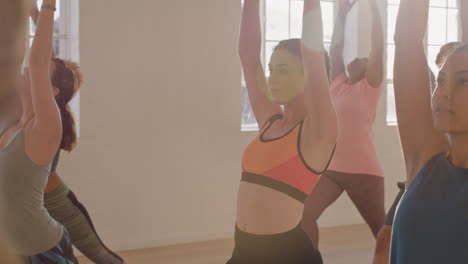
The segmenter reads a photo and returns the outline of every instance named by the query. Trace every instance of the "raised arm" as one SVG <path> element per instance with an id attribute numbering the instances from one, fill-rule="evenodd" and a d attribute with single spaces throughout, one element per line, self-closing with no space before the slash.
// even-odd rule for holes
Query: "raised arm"
<path id="1" fill-rule="evenodd" d="M 32 8 L 30 10 L 30 15 L 31 19 L 36 27 L 37 27 L 38 19 L 39 21 L 39 16 L 40 12 L 37 5 L 37 0 L 31 0 L 32 2 Z M 52 47 L 52 57 L 55 57 L 55 51 L 53 49 L 53 45 Z"/>
<path id="2" fill-rule="evenodd" d="M 432 156 L 443 150 L 445 146 L 445 142 L 442 134 L 434 129 L 432 119 L 430 85 L 428 66 L 423 43 L 428 21 L 429 0 L 402 0 L 400 6 L 396 25 L 395 40 L 394 85 L 399 134 L 406 165 L 408 179 L 407 184 L 410 184 L 419 170 Z"/>
<path id="3" fill-rule="evenodd" d="M 37 1 L 35 0 L 30 0 L 32 3 L 30 11 L 30 15 L 31 19 L 33 22 L 36 27 L 38 22 L 39 16 L 39 10 L 37 6 Z"/>
<path id="4" fill-rule="evenodd" d="M 347 0 L 338 0 L 338 14 L 336 18 L 334 28 L 330 50 L 331 76 L 331 80 L 335 79 L 338 76 L 345 72 L 345 68 L 343 56 L 345 35 L 345 31 L 346 19 L 349 12 L 356 2 L 355 0 L 351 3 Z"/>
<path id="5" fill-rule="evenodd" d="M 462 35 L 462 42 L 464 43 L 468 43 L 468 1 L 464 0 L 459 0 L 460 8 L 461 27 Z"/>
<path id="6" fill-rule="evenodd" d="M 31 49 L 30 60 L 31 93 L 32 103 L 32 107 L 34 114 L 34 118 L 31 126 L 27 128 L 27 135 L 29 139 L 30 145 L 27 149 L 30 156 L 37 164 L 46 164 L 51 161 L 60 144 L 62 129 L 61 121 L 59 111 L 54 96 L 51 81 L 51 74 L 50 70 L 52 49 L 54 12 L 55 0 L 44 0 L 39 17 L 35 35 Z"/>
<path id="7" fill-rule="evenodd" d="M 379 10 L 376 0 L 369 0 L 370 7 L 372 14 L 372 24 L 371 45 L 371 49 L 368 61 L 368 65 L 366 75 L 367 80 L 371 86 L 377 88 L 382 84 L 384 77 L 384 36 L 383 31 L 382 22 Z"/>
<path id="8" fill-rule="evenodd" d="M 302 49 L 305 78 L 305 87 L 304 91 L 306 111 L 306 116 L 304 121 L 300 148 L 306 162 L 313 169 L 318 172 L 322 172 L 328 163 L 335 144 L 338 132 L 337 119 L 329 92 L 329 85 L 324 58 L 323 35 L 322 17 L 319 0 L 304 0 L 304 10 L 302 40 Z"/>
<path id="9" fill-rule="evenodd" d="M 267 86 L 265 75 L 261 62 L 261 40 L 262 42 L 259 9 L 259 0 L 245 0 L 243 8 L 239 44 L 239 54 L 242 65 L 250 101 L 251 105 L 259 127 L 263 127 L 266 122 L 273 116 L 282 113 L 280 106 L 271 102 L 267 96 L 266 97 Z"/>

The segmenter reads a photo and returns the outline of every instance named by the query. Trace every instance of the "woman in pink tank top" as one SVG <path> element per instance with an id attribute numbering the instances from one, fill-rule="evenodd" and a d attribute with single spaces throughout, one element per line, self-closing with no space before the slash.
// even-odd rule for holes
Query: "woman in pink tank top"
<path id="1" fill-rule="evenodd" d="M 385 216 L 384 201 L 384 187 L 383 170 L 374 145 L 372 128 L 375 118 L 376 110 L 383 88 L 384 66 L 383 57 L 384 45 L 381 18 L 377 7 L 376 0 L 369 1 L 373 17 L 371 53 L 368 58 L 357 58 L 347 66 L 347 75 L 343 55 L 346 17 L 356 1 L 350 4 L 348 0 L 339 0 L 339 13 L 336 21 L 330 54 L 331 60 L 331 96 L 338 117 L 339 133 L 335 154 L 327 171 L 321 177 L 312 193 L 305 203 L 304 222 L 307 226 L 308 234 L 318 246 L 318 231 L 317 220 L 327 207 L 331 205 L 345 190 L 367 223 L 375 237 L 383 225 Z"/>

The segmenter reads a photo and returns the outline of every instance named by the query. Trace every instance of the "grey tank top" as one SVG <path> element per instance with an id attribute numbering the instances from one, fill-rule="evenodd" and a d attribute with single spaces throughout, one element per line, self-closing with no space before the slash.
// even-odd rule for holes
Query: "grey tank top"
<path id="1" fill-rule="evenodd" d="M 50 168 L 50 164 L 46 166 L 39 166 L 34 164 L 27 155 L 25 151 L 24 136 L 24 131 L 22 128 L 9 145 L 0 151 L 0 229 L 5 237 L 5 239 L 16 253 L 25 256 L 31 256 L 48 251 L 59 243 L 63 235 L 63 227 L 52 218 L 44 207 L 43 202 L 44 190 L 48 179 Z"/>

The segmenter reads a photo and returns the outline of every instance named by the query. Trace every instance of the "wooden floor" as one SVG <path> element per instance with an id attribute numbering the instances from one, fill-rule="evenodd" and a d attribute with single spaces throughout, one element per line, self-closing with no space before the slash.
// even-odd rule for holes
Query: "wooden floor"
<path id="1" fill-rule="evenodd" d="M 233 240 L 222 240 L 220 241 L 212 241 L 188 244 L 130 251 L 120 252 L 128 264 L 152 264 L 156 263 L 167 264 L 225 264 L 232 252 L 233 244 Z M 321 238 L 320 245 L 320 250 L 324 259 L 324 263 L 339 264 L 348 264 L 352 263 L 367 264 L 371 264 L 374 246 L 374 239 L 366 225 L 355 225 L 348 226 L 322 229 L 320 234 Z M 80 256 L 80 264 L 93 264 Z"/>

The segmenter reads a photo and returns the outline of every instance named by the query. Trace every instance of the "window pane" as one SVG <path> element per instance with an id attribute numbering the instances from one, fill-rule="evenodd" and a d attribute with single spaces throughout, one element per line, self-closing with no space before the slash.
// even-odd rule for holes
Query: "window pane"
<path id="1" fill-rule="evenodd" d="M 266 40 L 281 40 L 289 38 L 289 0 L 266 0 Z"/>
<path id="2" fill-rule="evenodd" d="M 399 6 L 395 5 L 389 5 L 388 8 L 388 12 L 387 33 L 387 42 L 390 43 L 394 43 L 394 38 L 395 28 L 398 11 Z"/>
<path id="3" fill-rule="evenodd" d="M 334 4 L 331 2 L 327 2 L 323 1 L 321 2 L 322 12 L 323 29 L 324 35 L 324 41 L 329 42 L 331 42 L 332 38 L 334 23 Z"/>
<path id="4" fill-rule="evenodd" d="M 395 51 L 395 46 L 392 44 L 391 44 L 387 46 L 387 78 L 389 79 L 393 79 L 393 70 Z"/>
<path id="5" fill-rule="evenodd" d="M 290 34 L 291 32 L 290 38 L 300 38 L 302 33 L 302 22 L 303 10 L 304 2 L 302 1 L 291 1 L 291 23 Z"/>
<path id="6" fill-rule="evenodd" d="M 454 42 L 459 40 L 459 29 L 458 31 L 459 23 L 459 13 L 458 9 L 449 9 L 448 12 L 448 16 L 447 35 L 447 42 Z"/>
<path id="7" fill-rule="evenodd" d="M 445 8 L 430 8 L 429 15 L 428 41 L 429 44 L 434 44 L 442 45 L 447 42 L 446 34 L 447 24 L 447 13 Z"/>
<path id="8" fill-rule="evenodd" d="M 393 83 L 389 82 L 388 81 L 387 88 L 387 123 L 392 125 L 396 124 L 397 121 L 396 112 L 395 100 Z"/>
<path id="9" fill-rule="evenodd" d="M 430 6 L 439 7 L 446 7 L 447 5 L 447 0 L 430 0 Z"/>
<path id="10" fill-rule="evenodd" d="M 448 7 L 451 8 L 458 8 L 458 0 L 448 0 Z M 462 1 L 464 0 L 460 0 Z"/>

